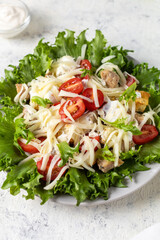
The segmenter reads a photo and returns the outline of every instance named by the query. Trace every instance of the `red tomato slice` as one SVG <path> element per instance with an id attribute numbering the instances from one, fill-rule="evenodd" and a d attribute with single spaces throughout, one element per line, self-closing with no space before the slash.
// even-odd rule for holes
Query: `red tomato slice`
<path id="1" fill-rule="evenodd" d="M 73 78 L 69 80 L 64 83 L 60 86 L 59 91 L 63 90 L 68 92 L 77 93 L 77 94 L 81 93 L 83 89 L 83 85 L 81 79 L 79 78 Z"/>
<path id="2" fill-rule="evenodd" d="M 19 140 L 18 139 L 18 143 L 23 150 L 23 151 L 27 152 L 31 154 L 38 153 L 39 152 L 37 148 L 29 144 L 26 144 Z M 44 137 L 39 137 L 38 139 L 42 142 L 47 138 Z"/>
<path id="3" fill-rule="evenodd" d="M 67 105 L 66 107 L 67 111 L 71 114 L 72 118 L 75 119 L 79 118 L 85 111 L 85 105 L 83 101 L 80 97 L 74 97 L 76 98 L 71 98 L 71 99 L 67 101 Z M 67 120 L 71 120 L 65 115 L 64 111 L 64 107 L 66 103 L 66 102 L 60 107 L 59 114 L 61 115 L 61 119 L 65 122 Z"/>
<path id="4" fill-rule="evenodd" d="M 23 150 L 23 151 L 27 152 L 31 154 L 38 153 L 39 152 L 37 148 L 29 144 L 26 144 L 22 142 L 19 140 L 18 139 L 18 143 Z"/>
<path id="5" fill-rule="evenodd" d="M 80 67 L 84 69 L 91 70 L 92 66 L 89 60 L 85 59 L 83 60 L 81 60 L 80 65 Z"/>
<path id="6" fill-rule="evenodd" d="M 50 156 L 45 170 L 43 170 L 45 171 L 41 170 L 41 166 L 42 164 L 43 158 L 39 161 L 37 163 L 37 168 L 38 172 L 44 176 L 43 179 L 44 180 L 46 181 L 46 177 L 48 172 L 48 170 L 50 166 L 51 162 L 53 158 L 53 156 Z M 51 176 L 51 180 L 54 180 L 56 178 L 63 167 L 59 167 L 58 164 L 61 159 L 59 159 L 55 165 L 52 171 Z"/>
<path id="7" fill-rule="evenodd" d="M 104 101 L 104 97 L 103 93 L 99 90 L 97 90 L 98 99 L 99 103 L 99 107 L 96 107 L 95 104 L 93 94 L 93 89 L 91 88 L 87 88 L 87 90 L 86 88 L 82 94 L 84 96 L 91 99 L 92 101 L 93 99 L 93 102 L 89 102 L 86 100 L 84 100 L 85 105 L 88 110 L 92 111 L 97 109 L 103 105 Z"/>
<path id="8" fill-rule="evenodd" d="M 142 128 L 141 130 L 142 134 L 140 135 L 133 135 L 133 140 L 135 144 L 139 145 L 147 143 L 151 141 L 158 135 L 158 131 L 155 126 L 147 124 L 145 124 Z"/>
<path id="9" fill-rule="evenodd" d="M 128 75 L 126 80 L 126 84 L 128 87 L 132 85 L 135 81 L 136 80 L 132 77 Z"/>

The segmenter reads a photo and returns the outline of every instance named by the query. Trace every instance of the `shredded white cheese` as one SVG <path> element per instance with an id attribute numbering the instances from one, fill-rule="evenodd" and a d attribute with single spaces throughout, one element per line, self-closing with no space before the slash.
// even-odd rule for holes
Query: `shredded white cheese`
<path id="1" fill-rule="evenodd" d="M 102 59 L 101 63 L 104 63 L 109 61 L 114 58 L 115 58 L 115 55 L 111 55 L 109 56 L 108 56 Z"/>
<path id="2" fill-rule="evenodd" d="M 50 183 L 50 184 L 43 188 L 46 190 L 49 190 L 53 188 L 55 186 L 57 182 L 68 168 L 70 168 L 68 166 L 64 166 L 61 170 L 59 174 L 55 180 Z"/>
<path id="3" fill-rule="evenodd" d="M 46 185 L 48 185 L 50 183 L 51 179 L 52 171 L 53 169 L 60 157 L 56 155 L 55 155 L 52 160 L 47 173 L 46 180 Z"/>
<path id="4" fill-rule="evenodd" d="M 68 110 L 67 109 L 67 104 L 68 106 L 71 101 L 69 100 L 67 101 L 66 102 L 64 106 L 63 110 L 65 114 L 68 118 L 70 120 L 73 122 L 75 122 L 75 121 L 72 117 Z"/>
<path id="5" fill-rule="evenodd" d="M 85 97 L 85 96 L 74 93 L 69 92 L 62 90 L 61 90 L 59 94 L 59 96 L 64 97 L 79 97 L 89 102 L 94 102 L 89 98 Z"/>

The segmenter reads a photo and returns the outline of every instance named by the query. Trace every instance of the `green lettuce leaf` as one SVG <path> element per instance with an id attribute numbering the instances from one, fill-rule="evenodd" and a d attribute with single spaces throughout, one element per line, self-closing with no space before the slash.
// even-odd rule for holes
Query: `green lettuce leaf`
<path id="1" fill-rule="evenodd" d="M 40 179 L 44 177 L 42 175 L 38 173 L 36 164 L 33 159 L 28 161 L 20 165 L 12 166 L 9 163 L 9 167 L 4 170 L 10 170 L 7 175 L 7 177 L 2 186 L 2 189 L 6 189 L 10 188 L 10 193 L 13 195 L 17 195 L 20 191 L 21 188 L 26 190 L 28 194 L 29 195 L 23 196 L 27 199 L 33 199 L 36 197 L 34 196 L 39 196 L 42 200 L 41 204 L 44 204 L 48 199 L 53 197 L 53 191 L 49 190 L 44 190 L 43 188 L 43 184 L 41 184 Z M 2 161 L 2 159 L 1 158 L 0 161 L 0 165 Z M 1 165 L 0 166 L 0 170 L 2 170 Z M 6 156 L 4 160 L 5 162 L 6 160 Z M 11 158 L 7 160 L 11 160 Z M 18 160 L 22 160 L 22 157 L 21 159 Z"/>
<path id="2" fill-rule="evenodd" d="M 74 56 L 76 58 L 80 56 L 81 56 L 81 50 L 83 45 L 86 44 L 86 48 L 88 44 L 88 42 L 86 38 L 86 30 L 85 30 L 81 32 L 76 39 L 76 50 Z M 86 52 L 85 54 L 85 59 L 86 57 Z"/>
<path id="3" fill-rule="evenodd" d="M 82 71 L 81 78 L 85 77 L 87 75 L 91 76 L 93 74 L 93 70 L 92 69 L 90 70 L 86 69 L 82 69 Z"/>
<path id="4" fill-rule="evenodd" d="M 0 82 L 0 95 L 2 96 L 6 96 L 11 97 L 9 98 L 13 101 L 15 96 L 16 96 L 17 93 L 16 90 L 15 84 L 13 82 L 7 81 L 8 80 L 2 78 Z"/>
<path id="5" fill-rule="evenodd" d="M 88 43 L 85 36 L 86 30 L 82 31 L 76 39 L 74 35 L 75 33 L 74 31 L 66 30 L 66 33 L 65 31 L 61 32 L 59 32 L 56 38 L 55 42 L 54 51 L 56 58 L 59 58 L 64 56 L 69 55 L 75 58 L 75 59 L 79 56 L 81 56 L 81 49 L 83 45 Z"/>
<path id="6" fill-rule="evenodd" d="M 149 104 L 153 110 L 160 102 L 160 70 L 154 67 L 150 68 L 149 68 L 147 63 L 141 63 L 143 64 L 138 64 L 134 69 L 132 74 L 139 80 L 139 83 L 137 87 L 140 90 L 146 91 L 150 93 Z"/>
<path id="7" fill-rule="evenodd" d="M 10 65 L 8 66 L 12 69 L 6 69 L 5 72 L 5 79 L 3 79 L 0 83 L 0 95 L 12 97 L 10 98 L 13 100 L 17 92 L 16 91 L 15 84 L 18 83 L 27 83 L 38 76 L 43 75 L 45 74 L 46 70 L 50 68 L 53 56 L 53 47 L 48 44 L 49 43 L 43 43 L 41 39 L 34 51 L 34 54 L 30 54 L 26 55 L 23 59 L 19 61 L 19 65 L 17 66 Z"/>
<path id="8" fill-rule="evenodd" d="M 94 200 L 95 199 L 98 197 L 103 197 L 106 201 L 108 198 L 108 191 L 110 184 L 110 176 L 109 174 L 105 174 L 101 172 L 95 172 L 87 171 L 87 176 L 88 180 L 94 187 L 94 192 L 93 190 L 90 196 L 90 199 Z"/>
<path id="9" fill-rule="evenodd" d="M 133 71 L 134 65 L 133 61 L 128 58 L 128 53 L 133 52 L 132 50 L 127 50 L 122 48 L 124 47 L 113 46 L 108 46 L 105 50 L 104 57 L 111 56 L 116 56 L 110 60 L 108 61 L 116 65 L 118 65 L 119 68 L 123 71 L 128 71 L 126 72 L 131 73 Z"/>
<path id="10" fill-rule="evenodd" d="M 140 171 L 146 171 L 150 169 L 151 168 L 146 167 L 143 162 L 140 162 L 136 156 L 138 156 L 136 155 L 134 156 L 133 156 L 128 159 L 124 159 L 125 161 L 123 165 L 119 167 L 114 169 L 115 172 L 120 176 L 121 176 L 122 182 L 120 180 L 120 183 L 124 184 L 123 183 L 123 179 L 124 181 L 126 177 L 129 177 L 132 181 L 133 173 Z M 117 180 L 119 180 L 118 178 Z M 119 184 L 119 182 L 117 183 Z"/>
<path id="11" fill-rule="evenodd" d="M 55 52 L 56 58 L 60 58 L 60 57 L 68 55 L 74 57 L 75 57 L 75 52 L 76 46 L 75 42 L 74 31 L 66 30 L 66 33 L 65 31 L 61 32 L 59 32 L 56 38 L 55 42 L 55 46 L 54 50 Z"/>
<path id="12" fill-rule="evenodd" d="M 14 108 L 14 103 L 11 98 L 12 97 L 6 96 L 2 97 L 1 96 L 0 103 L 1 104 L 3 109 L 4 106 L 8 106 L 6 107 L 11 106 L 9 107 L 13 106 Z M 2 109 L 1 110 L 2 112 Z"/>
<path id="13" fill-rule="evenodd" d="M 155 124 L 157 128 L 159 131 L 160 133 L 160 116 L 158 114 L 154 114 L 154 116 Z"/>
<path id="14" fill-rule="evenodd" d="M 14 145 L 14 138 L 15 128 L 14 119 L 22 110 L 20 106 L 16 105 L 12 105 L 10 106 L 5 106 L 1 108 L 0 121 L 0 170 L 9 170 L 12 166 L 16 164 L 21 160 L 23 159 L 23 156 L 19 151 Z M 6 96 L 3 100 L 5 104 L 11 104 L 12 102 L 10 98 L 8 96 L 6 99 Z"/>
<path id="15" fill-rule="evenodd" d="M 14 124 L 13 122 L 14 118 L 22 112 L 22 108 L 18 103 L 17 105 L 13 102 L 11 98 L 7 96 L 0 98 L 0 102 L 1 106 L 0 111 L 2 114 L 2 116 L 3 114 L 2 119 L 8 120 L 6 121 L 11 122 Z"/>
<path id="16" fill-rule="evenodd" d="M 157 90 L 157 86 L 160 90 L 160 70 L 159 70 L 156 68 L 155 67 L 149 68 L 147 63 L 137 64 L 133 71 L 132 75 L 133 75 L 139 80 L 138 89 L 145 91 L 149 91 L 150 89 Z"/>
<path id="17" fill-rule="evenodd" d="M 30 188 L 24 189 L 27 191 L 27 195 L 24 195 L 24 196 L 26 200 L 30 199 L 34 200 L 35 198 L 35 196 L 39 196 L 41 200 L 42 200 L 41 205 L 43 204 L 51 198 L 53 198 L 53 191 L 51 190 L 44 190 L 43 187 L 45 186 L 41 185 L 37 185 L 39 186 L 34 186 L 34 188 Z"/>
<path id="18" fill-rule="evenodd" d="M 15 165 L 9 173 L 8 171 L 7 177 L 2 186 L 2 189 L 6 189 L 10 188 L 10 192 L 12 195 L 16 195 L 20 192 L 20 188 L 27 189 L 32 189 L 40 184 L 39 180 L 43 177 L 42 175 L 38 173 L 37 168 L 35 161 L 31 159 L 31 160 L 16 166 Z"/>
<path id="19" fill-rule="evenodd" d="M 18 83 L 25 83 L 30 82 L 33 78 L 34 80 L 34 70 L 31 64 L 31 60 L 33 57 L 33 55 L 31 54 L 27 55 L 23 58 L 23 59 L 19 61 L 19 66 L 17 67 L 18 66 L 9 65 L 10 68 L 12 68 L 8 70 L 7 68 L 5 71 L 5 79 L 6 79 L 8 83 L 12 83 L 11 82 L 15 84 Z"/>
<path id="20" fill-rule="evenodd" d="M 94 67 L 98 67 L 101 63 L 102 58 L 103 60 L 105 49 L 106 43 L 107 41 L 104 36 L 100 30 L 96 30 L 96 34 L 94 39 L 88 44 L 87 55 L 89 60 Z"/>
<path id="21" fill-rule="evenodd" d="M 23 155 L 23 151 L 22 149 L 18 143 L 18 139 L 21 138 L 23 138 L 27 140 L 27 144 L 34 138 L 34 134 L 28 129 L 27 128 L 26 123 L 25 125 L 24 120 L 23 118 L 19 118 L 15 120 L 15 124 L 14 128 L 15 126 L 14 139 L 14 144 L 22 153 Z"/>
<path id="22" fill-rule="evenodd" d="M 33 96 L 31 100 L 31 101 L 36 103 L 41 106 L 46 107 L 47 104 L 52 104 L 52 102 L 48 99 L 44 98 L 46 99 L 44 99 L 38 96 Z"/>
<path id="23" fill-rule="evenodd" d="M 49 56 L 52 49 L 52 47 L 47 43 L 43 43 L 41 39 L 34 51 L 34 54 L 30 54 L 26 55 L 23 59 L 19 61 L 19 65 L 18 67 L 11 65 L 8 66 L 12 68 L 12 70 L 5 70 L 5 78 L 6 78 L 8 82 L 19 83 L 27 83 L 38 76 L 43 75 L 45 74 L 46 70 L 50 68 L 52 59 Z"/>
<path id="24" fill-rule="evenodd" d="M 160 90 L 158 90 L 150 89 L 149 92 L 151 96 L 150 95 L 149 101 L 149 105 L 150 105 L 152 109 L 157 107 L 160 102 Z"/>
<path id="25" fill-rule="evenodd" d="M 136 150 L 132 150 L 132 149 L 127 152 L 122 152 L 120 155 L 120 159 L 124 161 L 124 164 L 116 170 L 119 173 L 125 175 L 123 176 L 127 176 L 131 179 L 132 179 L 132 175 L 134 172 L 141 171 L 145 171 L 150 169 L 144 165 L 144 164 L 139 161 L 138 157 L 141 150 L 142 146 L 138 146 L 140 147 Z"/>
<path id="26" fill-rule="evenodd" d="M 133 126 L 134 122 L 131 122 L 127 124 L 125 124 L 125 119 L 123 118 L 115 120 L 117 121 L 111 122 L 110 122 L 102 118 L 100 118 L 104 123 L 116 128 L 122 129 L 126 132 L 128 131 L 132 132 L 133 135 L 140 135 L 141 133 L 141 131 L 135 126 Z"/>
<path id="27" fill-rule="evenodd" d="M 95 154 L 96 154 L 96 159 L 105 159 L 109 161 L 114 161 L 115 159 L 115 158 L 112 152 L 109 150 L 107 145 L 103 148 L 101 148 L 97 150 Z"/>
<path id="28" fill-rule="evenodd" d="M 50 43 L 43 43 L 43 39 L 41 40 L 40 40 L 37 46 L 34 50 L 34 54 L 32 56 L 31 61 L 31 65 L 34 70 L 34 78 L 35 78 L 41 75 L 44 76 L 47 70 L 51 68 L 51 63 L 53 58 L 54 60 L 54 56 L 53 47 L 48 44 Z M 32 77 L 31 81 L 33 79 Z"/>
<path id="29" fill-rule="evenodd" d="M 79 148 L 80 144 L 76 144 L 78 145 L 75 147 L 70 147 L 68 143 L 64 141 L 65 142 L 62 142 L 58 144 L 57 145 L 59 149 L 61 156 L 61 162 L 59 166 L 61 167 L 65 165 L 68 162 L 69 158 L 73 158 L 73 156 L 75 153 L 79 153 Z"/>
<path id="30" fill-rule="evenodd" d="M 130 100 L 135 101 L 136 97 L 136 93 L 135 90 L 137 86 L 136 83 L 133 83 L 132 85 L 127 88 L 119 98 L 119 102 L 120 101 L 124 100 L 128 102 Z"/>
<path id="31" fill-rule="evenodd" d="M 127 152 L 121 152 L 120 157 L 121 160 L 127 160 L 132 158 L 136 158 L 134 157 L 138 156 L 139 153 L 142 147 L 142 146 L 143 145 L 139 146 L 139 148 L 135 150 L 132 149 Z"/>
<path id="32" fill-rule="evenodd" d="M 149 163 L 156 162 L 160 162 L 160 136 L 157 136 L 154 140 L 148 143 L 144 144 L 140 152 L 139 153 L 138 158 L 140 162 Z"/>
<path id="33" fill-rule="evenodd" d="M 65 177 L 61 178 L 59 182 L 57 184 L 54 189 L 54 192 L 55 194 L 59 192 L 67 194 L 69 194 L 77 199 L 77 205 L 78 205 L 85 200 L 89 198 L 90 198 L 91 193 L 95 191 L 95 188 L 93 184 L 89 183 L 84 170 L 79 170 L 75 168 L 70 168 L 66 174 Z"/>

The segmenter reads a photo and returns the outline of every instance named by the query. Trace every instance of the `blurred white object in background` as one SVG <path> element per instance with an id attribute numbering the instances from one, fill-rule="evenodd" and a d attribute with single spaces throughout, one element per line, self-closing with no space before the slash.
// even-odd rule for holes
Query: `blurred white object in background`
<path id="1" fill-rule="evenodd" d="M 159 240 L 160 238 L 160 223 L 159 223 L 152 225 L 152 226 L 145 229 L 133 238 L 129 240 L 153 240 L 151 239 L 155 240 Z"/>
<path id="2" fill-rule="evenodd" d="M 22 1 L 18 0 L 0 0 L 0 37 L 6 38 L 10 38 L 15 36 L 22 32 L 28 26 L 30 22 L 30 16 L 28 8 Z"/>

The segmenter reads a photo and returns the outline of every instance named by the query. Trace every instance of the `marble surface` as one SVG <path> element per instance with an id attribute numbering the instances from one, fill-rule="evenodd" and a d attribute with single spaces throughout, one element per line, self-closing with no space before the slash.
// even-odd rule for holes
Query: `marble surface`
<path id="1" fill-rule="evenodd" d="M 32 17 L 31 23 L 27 30 L 20 35 L 13 39 L 0 39 L 0 75 L 3 76 L 3 69 L 10 64 L 17 64 L 19 59 L 28 53 L 32 52 L 33 48 L 42 37 L 49 41 L 53 41 L 58 32 L 67 28 L 74 30 L 78 33 L 84 29 L 89 28 L 88 37 L 93 37 L 95 29 L 101 29 L 107 38 L 109 43 L 123 46 L 128 49 L 133 49 L 136 51 L 131 55 L 141 61 L 148 62 L 151 66 L 155 66 L 159 67 L 160 43 L 160 13 L 159 0 L 120 0 L 83 0 L 79 1 L 69 0 L 33 0 L 25 0 L 26 3 L 30 9 Z M 90 239 L 127 240 L 135 235 L 145 228 L 155 223 L 160 221 L 160 173 L 154 179 L 145 186 L 131 195 L 123 199 L 104 205 L 93 207 L 71 207 L 59 205 L 50 200 L 45 205 L 41 206 L 39 199 L 27 201 L 19 195 L 15 197 L 11 196 L 8 191 L 0 190 L 0 240 L 28 240 L 32 239 L 37 240 L 41 239 L 68 240 Z M 5 179 L 5 173 L 0 173 L 0 183 Z"/>

